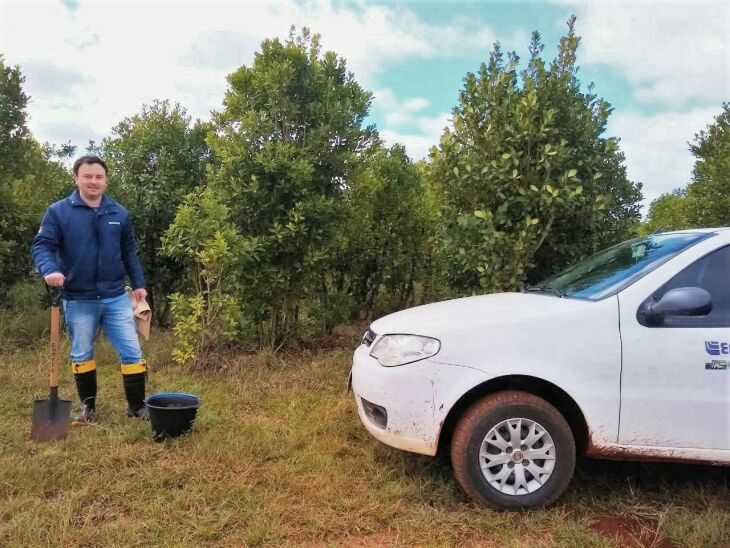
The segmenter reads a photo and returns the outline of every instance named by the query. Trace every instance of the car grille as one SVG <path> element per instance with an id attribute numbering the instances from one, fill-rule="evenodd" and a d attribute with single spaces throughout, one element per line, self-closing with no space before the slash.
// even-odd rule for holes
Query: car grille
<path id="1" fill-rule="evenodd" d="M 372 344 L 376 337 L 376 335 L 372 330 L 368 329 L 365 333 L 362 339 L 362 344 L 369 347 Z"/>

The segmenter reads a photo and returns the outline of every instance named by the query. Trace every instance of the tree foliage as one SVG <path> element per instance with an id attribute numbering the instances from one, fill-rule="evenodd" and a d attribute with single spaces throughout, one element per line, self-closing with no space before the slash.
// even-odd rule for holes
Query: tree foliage
<path id="1" fill-rule="evenodd" d="M 664 231 L 677 230 L 689 228 L 687 206 L 686 189 L 676 189 L 672 192 L 663 194 L 651 202 L 648 215 L 646 222 L 642 223 L 640 230 L 640 234 L 648 234 L 657 231 Z"/>
<path id="2" fill-rule="evenodd" d="M 6 181 L 23 177 L 25 167 L 23 162 L 31 153 L 33 146 L 33 139 L 27 127 L 27 116 L 26 109 L 29 98 L 24 92 L 22 87 L 24 79 L 18 66 L 12 67 L 5 64 L 4 58 L 0 55 L 0 160 L 0 180 Z"/>
<path id="3" fill-rule="evenodd" d="M 151 105 L 145 105 L 139 114 L 123 120 L 112 129 L 112 135 L 93 151 L 104 157 L 109 167 L 109 192 L 129 210 L 134 223 L 141 261 L 145 271 L 151 303 L 155 310 L 155 321 L 164 326 L 169 322 L 168 295 L 175 289 L 186 290 L 178 284 L 184 276 L 180 263 L 160 253 L 161 238 L 174 219 L 177 207 L 182 203 L 184 197 L 196 187 L 205 183 L 207 165 L 212 160 L 205 138 L 209 127 L 201 122 L 192 123 L 184 108 L 177 104 L 172 105 L 167 101 L 156 101 Z"/>
<path id="4" fill-rule="evenodd" d="M 333 261 L 333 282 L 336 292 L 349 294 L 364 313 L 369 315 L 379 294 L 389 301 L 380 313 L 403 308 L 413 303 L 415 285 L 422 277 L 429 253 L 429 243 L 434 220 L 433 209 L 429 202 L 422 170 L 409 159 L 403 145 L 395 145 L 389 149 L 379 148 L 363 162 L 362 167 L 351 178 L 345 197 L 345 219 L 341 227 L 337 253 Z"/>
<path id="5" fill-rule="evenodd" d="M 14 283 L 27 279 L 31 271 L 31 264 L 28 250 L 33 236 L 36 232 L 43 212 L 49 203 L 59 198 L 71 188 L 71 180 L 62 162 L 73 153 L 74 148 L 67 145 L 59 147 L 39 144 L 32 136 L 27 126 L 27 106 L 29 98 L 23 90 L 24 78 L 19 67 L 7 66 L 0 55 L 0 294 Z"/>
<path id="6" fill-rule="evenodd" d="M 28 99 L 22 88 L 23 78 L 19 67 L 12 67 L 4 65 L 4 59 L 0 56 L 0 282 L 3 287 L 10 283 L 18 274 L 18 265 L 13 259 L 18 256 L 23 234 L 23 224 L 20 218 L 22 213 L 15 203 L 14 196 L 14 189 L 20 179 L 24 176 L 34 145 L 26 124 L 26 110 Z"/>
<path id="7" fill-rule="evenodd" d="M 240 236 L 231 222 L 229 208 L 218 199 L 210 189 L 197 188 L 186 196 L 178 209 L 173 222 L 162 238 L 162 251 L 165 256 L 176 260 L 184 267 L 188 277 L 186 282 L 175 286 L 190 287 L 189 291 L 175 291 L 170 297 L 176 344 L 172 357 L 181 364 L 192 360 L 194 365 L 216 351 L 216 346 L 233 339 L 245 325 L 240 303 L 235 296 L 238 283 L 238 265 L 240 258 L 235 255 L 243 250 Z"/>
<path id="8" fill-rule="evenodd" d="M 468 73 L 453 115 L 453 130 L 446 130 L 433 154 L 433 179 L 443 203 L 443 218 L 446 227 L 445 252 L 452 258 L 449 276 L 453 286 L 467 291 L 515 289 L 534 273 L 543 275 L 609 241 L 625 236 L 625 229 L 637 220 L 641 186 L 627 180 L 616 140 L 602 137 L 611 107 L 591 92 L 582 93 L 577 75 L 576 54 L 580 38 L 574 34 L 574 17 L 568 23 L 568 34 L 561 39 L 557 57 L 548 67 L 540 57 L 543 46 L 537 33 L 533 34 L 527 68 L 518 75 L 518 58 L 515 53 L 503 54 L 498 43 L 477 74 Z"/>
<path id="9" fill-rule="evenodd" d="M 230 74 L 222 109 L 207 122 L 192 121 L 182 106 L 159 100 L 116 125 L 109 137 L 89 149 L 104 157 L 110 168 L 110 193 L 131 211 L 158 323 L 174 322 L 177 362 L 210 363 L 219 345 L 257 335 L 260 346 L 278 347 L 291 341 L 300 329 L 315 327 L 327 333 L 357 313 L 371 317 L 419 303 L 476 291 L 510 290 L 534 282 L 586 254 L 631 235 L 637 228 L 642 185 L 628 180 L 618 140 L 604 135 L 611 106 L 578 80 L 577 53 L 580 41 L 571 18 L 554 60 L 543 62 L 541 38 L 534 32 L 525 66 L 514 53 L 503 53 L 498 43 L 478 72 L 467 74 L 453 114 L 453 127 L 444 132 L 429 162 L 412 163 L 401 144 L 386 148 L 366 121 L 372 97 L 347 70 L 345 60 L 320 48 L 319 36 L 292 29 L 287 40 L 264 40 L 253 61 Z M 30 272 L 28 248 L 44 208 L 73 188 L 65 164 L 74 148 L 39 145 L 28 131 L 21 69 L 7 66 L 0 56 L 0 286 L 4 288 Z M 713 125 L 696 135 L 691 150 L 697 159 L 691 185 L 652 202 L 649 220 L 640 231 L 729 224 L 730 188 L 730 107 L 727 103 Z"/>
<path id="10" fill-rule="evenodd" d="M 723 103 L 722 111 L 708 128 L 695 136 L 695 141 L 689 148 L 696 158 L 693 172 L 692 183 L 687 187 L 688 211 L 688 220 L 691 225 L 707 227 L 730 226 L 730 103 Z"/>
<path id="11" fill-rule="evenodd" d="M 278 344 L 292 332 L 297 321 L 300 303 L 311 292 L 310 281 L 319 279 L 328 268 L 327 259 L 336 231 L 344 188 L 361 155 L 377 140 L 372 128 L 362 126 L 372 98 L 346 69 L 345 61 L 332 52 L 321 53 L 318 36 L 311 36 L 306 28 L 297 36 L 292 28 L 289 40 L 283 43 L 277 39 L 264 41 L 251 67 L 243 66 L 229 76 L 223 110 L 214 116 L 214 130 L 209 136 L 210 147 L 220 162 L 209 185 L 231 209 L 231 219 L 253 253 L 242 265 L 242 301 L 248 303 L 260 326 L 259 334 L 263 343 Z"/>
<path id="12" fill-rule="evenodd" d="M 683 189 L 678 189 L 671 193 L 663 195 L 653 201 L 650 207 L 647 220 L 642 227 L 642 231 L 649 232 L 656 230 L 671 230 L 687 228 L 730 226 L 730 103 L 723 103 L 721 112 L 709 127 L 695 135 L 694 143 L 690 143 L 690 150 L 696 158 L 691 182 Z"/>

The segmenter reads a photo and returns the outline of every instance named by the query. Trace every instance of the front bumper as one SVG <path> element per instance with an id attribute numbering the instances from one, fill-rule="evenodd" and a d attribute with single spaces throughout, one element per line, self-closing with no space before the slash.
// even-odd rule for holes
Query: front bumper
<path id="1" fill-rule="evenodd" d="M 354 353 L 351 376 L 353 389 L 359 416 L 368 432 L 383 443 L 404 450 L 427 455 L 435 455 L 442 426 L 453 405 L 471 388 L 489 379 L 484 372 L 470 368 L 435 362 L 428 359 L 396 367 L 383 367 L 369 355 L 369 348 L 361 344 Z M 383 407 L 387 413 L 387 421 L 383 429 L 373 418 L 372 409 L 367 413 L 362 400 L 367 404 Z"/>

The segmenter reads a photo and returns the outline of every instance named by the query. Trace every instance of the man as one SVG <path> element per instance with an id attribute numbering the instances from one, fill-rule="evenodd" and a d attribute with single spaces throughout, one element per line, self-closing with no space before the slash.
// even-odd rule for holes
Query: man
<path id="1" fill-rule="evenodd" d="M 143 360 L 130 300 L 125 292 L 125 274 L 129 275 L 136 299 L 146 299 L 145 280 L 138 257 L 131 219 L 126 209 L 104 194 L 107 187 L 107 165 L 97 156 L 83 156 L 74 163 L 73 170 L 76 189 L 70 196 L 51 205 L 45 213 L 39 230 L 33 241 L 31 252 L 36 268 L 49 286 L 60 288 L 65 319 L 71 343 L 72 369 L 82 405 L 80 414 L 73 419 L 73 424 L 86 424 L 94 419 L 97 389 L 96 364 L 94 357 L 94 343 L 97 331 L 101 327 L 119 355 L 125 392 L 128 405 L 127 416 L 146 419 L 148 411 L 144 403 L 147 363 Z"/>

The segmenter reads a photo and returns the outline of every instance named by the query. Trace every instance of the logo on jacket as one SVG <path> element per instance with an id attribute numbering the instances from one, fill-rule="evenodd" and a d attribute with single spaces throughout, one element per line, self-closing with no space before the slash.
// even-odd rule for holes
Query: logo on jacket
<path id="1" fill-rule="evenodd" d="M 714 341 L 705 341 L 705 347 L 706 351 L 709 355 L 718 356 L 722 354 L 730 354 L 730 343 L 726 342 Z"/>

